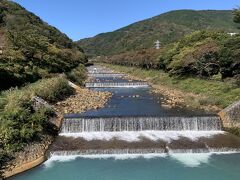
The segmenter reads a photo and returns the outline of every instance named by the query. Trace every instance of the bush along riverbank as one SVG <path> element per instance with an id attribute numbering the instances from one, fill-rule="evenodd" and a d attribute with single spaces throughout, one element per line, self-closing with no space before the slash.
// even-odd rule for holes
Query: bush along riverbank
<path id="1" fill-rule="evenodd" d="M 5 176 L 10 176 L 30 168 L 37 165 L 45 160 L 44 156 L 45 152 L 58 133 L 64 113 L 75 112 L 81 112 L 90 109 L 102 107 L 111 95 L 108 93 L 103 93 L 95 92 L 79 87 L 76 85 L 72 87 L 68 80 L 63 76 L 59 77 L 44 79 L 20 89 L 12 89 L 1 93 L 0 118 L 0 160 L 1 174 Z"/>

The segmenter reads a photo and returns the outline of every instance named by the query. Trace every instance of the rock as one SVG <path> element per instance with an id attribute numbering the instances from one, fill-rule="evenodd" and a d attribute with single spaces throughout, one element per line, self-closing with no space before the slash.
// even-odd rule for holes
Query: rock
<path id="1" fill-rule="evenodd" d="M 41 108 L 43 107 L 47 108 L 52 109 L 52 106 L 49 104 L 43 99 L 37 96 L 33 96 L 31 100 L 33 109 L 36 111 Z"/>
<path id="2" fill-rule="evenodd" d="M 168 104 L 162 104 L 161 106 L 165 108 L 170 108 L 172 107 Z"/>

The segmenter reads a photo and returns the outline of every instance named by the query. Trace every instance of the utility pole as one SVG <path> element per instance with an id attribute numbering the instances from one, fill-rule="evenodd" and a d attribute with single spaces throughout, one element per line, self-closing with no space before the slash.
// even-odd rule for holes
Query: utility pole
<path id="1" fill-rule="evenodd" d="M 3 53 L 3 48 L 4 47 L 0 46 L 0 55 L 4 54 Z"/>
<path id="2" fill-rule="evenodd" d="M 160 49 L 160 41 L 158 40 L 153 44 L 155 44 L 155 48 L 158 49 Z"/>

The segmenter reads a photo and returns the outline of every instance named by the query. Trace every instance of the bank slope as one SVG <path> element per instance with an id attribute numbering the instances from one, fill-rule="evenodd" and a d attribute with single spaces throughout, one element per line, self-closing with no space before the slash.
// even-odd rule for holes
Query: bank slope
<path id="1" fill-rule="evenodd" d="M 13 2 L 5 0 L 1 0 L 0 3 L 0 79 L 1 83 L 0 90 L 9 88 L 10 87 L 20 86 L 28 82 L 33 82 L 41 78 L 48 76 L 53 73 L 60 73 L 68 71 L 75 67 L 80 63 L 86 62 L 86 58 L 81 48 L 65 35 L 55 28 L 42 21 L 39 17 L 29 12 L 19 5 Z"/>

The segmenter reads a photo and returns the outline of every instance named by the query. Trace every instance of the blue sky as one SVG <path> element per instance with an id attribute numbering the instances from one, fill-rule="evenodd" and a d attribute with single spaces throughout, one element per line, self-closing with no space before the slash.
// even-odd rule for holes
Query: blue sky
<path id="1" fill-rule="evenodd" d="M 240 5 L 240 0 L 14 0 L 30 11 L 41 17 L 45 21 L 51 25 L 55 26 L 74 40 L 78 40 L 83 38 L 90 37 L 100 33 L 112 31 L 143 19 L 149 18 L 171 10 L 184 9 L 194 9 L 198 10 L 207 9 L 233 9 Z"/>

